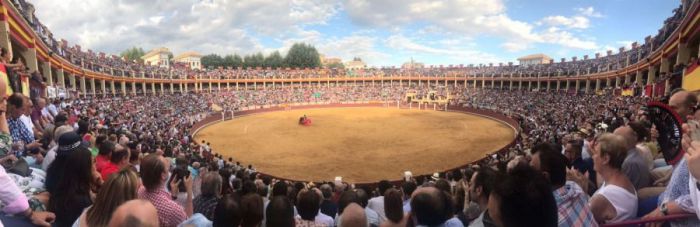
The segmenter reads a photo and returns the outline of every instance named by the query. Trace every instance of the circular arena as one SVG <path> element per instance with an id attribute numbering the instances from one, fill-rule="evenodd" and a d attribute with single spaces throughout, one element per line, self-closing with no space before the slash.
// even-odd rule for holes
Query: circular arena
<path id="1" fill-rule="evenodd" d="M 202 226 L 270 227 L 487 226 L 700 226 L 700 4 L 700 0 L 652 1 L 367 1 L 211 1 L 0 0 L 0 121 L 0 226 Z"/>
<path id="2" fill-rule="evenodd" d="M 214 123 L 200 130 L 195 136 L 196 141 L 206 141 L 211 143 L 211 147 L 226 157 L 232 157 L 236 160 L 254 165 L 259 172 L 279 178 L 317 182 L 333 180 L 337 176 L 341 176 L 344 181 L 355 183 L 368 183 L 386 179 L 399 180 L 406 170 L 418 175 L 426 175 L 465 165 L 503 148 L 512 142 L 515 137 L 514 128 L 502 121 L 489 117 L 457 111 L 453 112 L 379 107 L 346 107 L 342 108 L 330 106 L 325 108 L 291 110 L 287 111 L 267 111 L 238 117 L 233 120 Z M 297 119 L 305 114 L 314 122 L 309 126 L 299 125 Z"/>

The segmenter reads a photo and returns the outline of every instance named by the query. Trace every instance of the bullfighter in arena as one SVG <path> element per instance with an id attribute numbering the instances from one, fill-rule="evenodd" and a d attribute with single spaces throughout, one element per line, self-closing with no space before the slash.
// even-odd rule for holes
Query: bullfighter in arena
<path id="1" fill-rule="evenodd" d="M 303 115 L 299 120 L 299 124 L 302 125 L 307 126 L 311 124 L 311 119 L 309 118 L 305 115 Z"/>

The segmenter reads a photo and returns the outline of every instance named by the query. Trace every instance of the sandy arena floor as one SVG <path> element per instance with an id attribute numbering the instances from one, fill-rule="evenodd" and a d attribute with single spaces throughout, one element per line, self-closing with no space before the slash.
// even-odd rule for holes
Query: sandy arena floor
<path id="1" fill-rule="evenodd" d="M 479 116 L 461 113 L 419 110 L 402 110 L 391 108 L 380 108 L 337 108 L 282 111 L 246 116 L 232 120 L 213 124 L 201 130 L 195 137 L 197 141 L 205 140 L 211 143 L 214 150 L 243 164 L 252 164 L 258 171 L 275 176 L 291 179 L 309 181 L 331 181 L 337 176 L 342 176 L 344 181 L 355 183 L 375 182 L 384 179 L 394 180 L 401 179 L 404 171 L 409 170 L 415 175 L 427 174 L 456 167 L 475 160 L 508 144 L 514 137 L 514 130 L 503 123 Z M 301 126 L 297 124 L 299 117 L 305 114 L 314 121 L 312 126 Z"/>

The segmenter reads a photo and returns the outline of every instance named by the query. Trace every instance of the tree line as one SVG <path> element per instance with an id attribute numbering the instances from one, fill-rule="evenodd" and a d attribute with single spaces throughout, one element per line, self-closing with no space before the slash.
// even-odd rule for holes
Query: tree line
<path id="1" fill-rule="evenodd" d="M 279 51 L 275 51 L 266 56 L 262 53 L 251 54 L 243 56 L 236 54 L 231 54 L 223 56 L 216 54 L 212 54 L 206 55 L 201 58 L 201 65 L 206 68 L 230 67 L 234 68 L 243 67 L 241 68 L 261 67 L 282 68 L 286 67 L 295 68 L 311 68 L 320 67 L 321 63 L 319 54 L 315 47 L 309 44 L 301 43 L 294 43 L 285 56 L 282 56 Z M 128 61 L 141 61 L 140 57 L 144 56 L 145 52 L 142 48 L 132 47 L 121 52 L 119 55 Z M 343 64 L 334 64 L 327 66 L 333 68 L 342 68 Z M 172 60 L 172 54 L 168 57 Z"/>
<path id="2" fill-rule="evenodd" d="M 211 54 L 201 57 L 201 64 L 206 68 L 228 67 L 239 68 L 262 67 L 281 68 L 285 67 L 312 68 L 321 66 L 320 57 L 316 48 L 309 44 L 301 43 L 294 43 L 286 55 L 287 56 L 282 56 L 279 51 L 275 51 L 266 56 L 262 53 L 258 53 L 249 55 L 241 56 L 237 54 L 222 56 L 215 54 Z"/>

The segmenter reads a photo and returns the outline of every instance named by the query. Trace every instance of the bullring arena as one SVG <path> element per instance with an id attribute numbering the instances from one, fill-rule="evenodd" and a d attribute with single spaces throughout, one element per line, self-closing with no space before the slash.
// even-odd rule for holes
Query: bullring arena
<path id="1" fill-rule="evenodd" d="M 340 107 L 268 111 L 237 117 L 233 120 L 214 123 L 201 129 L 195 136 L 196 141 L 206 140 L 212 147 L 226 157 L 232 157 L 237 161 L 253 164 L 260 172 L 281 178 L 308 181 L 331 181 L 337 176 L 342 176 L 344 181 L 355 183 L 364 183 L 375 182 L 383 179 L 398 180 L 403 176 L 404 171 L 410 171 L 414 174 L 423 175 L 458 167 L 477 160 L 504 147 L 513 141 L 516 133 L 511 126 L 502 121 L 480 115 L 472 114 L 459 111 L 442 111 L 407 109 L 399 109 L 391 107 Z M 298 117 L 306 114 L 314 122 L 309 126 L 298 126 Z"/>
<path id="2" fill-rule="evenodd" d="M 139 226 L 333 227 L 492 226 L 514 227 L 595 226 L 700 226 L 700 138 L 700 37 L 700 0 L 652 1 L 481 1 L 314 1 L 302 0 L 262 1 L 213 1 L 0 0 L 0 114 L 0 227 Z"/>

